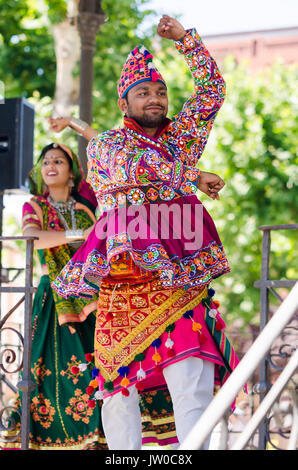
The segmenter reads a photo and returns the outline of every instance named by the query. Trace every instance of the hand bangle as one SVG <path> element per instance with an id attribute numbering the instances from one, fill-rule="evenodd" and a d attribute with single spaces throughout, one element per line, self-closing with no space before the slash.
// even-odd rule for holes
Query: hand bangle
<path id="1" fill-rule="evenodd" d="M 79 119 L 72 117 L 69 122 L 71 127 L 80 135 L 82 135 L 82 132 L 88 127 L 88 123 L 85 122 Z"/>
<path id="2" fill-rule="evenodd" d="M 65 233 L 65 238 L 68 239 L 84 239 L 84 231 L 82 230 L 66 230 Z"/>

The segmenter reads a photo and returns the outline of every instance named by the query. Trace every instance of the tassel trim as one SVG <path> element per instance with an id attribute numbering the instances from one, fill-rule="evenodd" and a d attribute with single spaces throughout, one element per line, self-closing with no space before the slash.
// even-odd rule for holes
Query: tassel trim
<path id="1" fill-rule="evenodd" d="M 73 366 L 71 370 L 74 375 L 84 372 L 91 364 L 92 368 L 92 378 L 86 390 L 87 395 L 90 397 L 87 401 L 89 408 L 95 408 L 96 404 L 96 400 L 102 400 L 104 395 L 104 390 L 111 393 L 114 389 L 114 384 L 112 380 L 107 380 L 102 384 L 100 380 L 100 370 L 94 366 L 94 353 L 87 353 L 85 356 L 87 363 L 82 363 L 77 366 Z M 202 298 L 201 303 L 206 309 L 206 314 L 216 322 L 214 327 L 216 331 L 222 331 L 226 326 L 217 309 L 221 304 L 217 301 L 211 299 L 215 294 L 215 290 L 208 288 L 208 297 Z M 141 393 L 144 389 L 143 383 L 147 373 L 142 369 L 142 362 L 145 358 L 145 352 L 135 354 L 134 361 L 139 362 L 140 366 L 137 372 L 137 381 L 135 385 L 136 389 Z M 198 334 L 200 344 L 203 344 L 206 340 L 202 330 L 202 325 L 193 319 L 193 310 L 188 310 L 183 315 L 184 318 L 192 321 L 192 331 Z M 160 364 L 162 358 L 158 350 L 161 345 L 161 339 L 157 338 L 150 344 L 154 349 L 154 353 L 152 359 L 155 365 L 154 369 L 154 373 L 162 373 L 162 368 Z M 121 384 L 122 388 L 121 392 L 125 397 L 130 395 L 128 388 L 130 381 L 128 377 L 129 373 L 129 366 L 121 366 L 117 371 L 120 377 L 122 377 Z M 175 323 L 171 323 L 166 327 L 165 332 L 169 333 L 165 345 L 167 349 L 167 358 L 175 357 L 175 352 L 173 348 L 174 343 L 170 336 L 175 328 Z M 94 393 L 94 399 L 90 398 Z"/>

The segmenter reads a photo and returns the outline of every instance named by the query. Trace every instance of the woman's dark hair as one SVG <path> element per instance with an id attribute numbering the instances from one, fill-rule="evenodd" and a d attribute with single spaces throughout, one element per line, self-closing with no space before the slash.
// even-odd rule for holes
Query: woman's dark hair
<path id="1" fill-rule="evenodd" d="M 70 167 L 70 170 L 72 170 L 73 166 L 73 162 L 72 160 L 65 150 L 58 145 L 60 144 L 52 143 L 50 144 L 49 144 L 43 148 L 39 158 L 39 161 L 43 159 L 46 153 L 50 150 L 54 149 L 58 149 L 62 151 L 65 157 L 66 157 Z"/>

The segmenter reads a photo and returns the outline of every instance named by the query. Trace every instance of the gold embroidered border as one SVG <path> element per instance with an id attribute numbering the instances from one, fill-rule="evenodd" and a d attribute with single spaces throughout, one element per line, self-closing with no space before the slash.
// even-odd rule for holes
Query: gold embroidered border
<path id="1" fill-rule="evenodd" d="M 155 418 L 150 416 L 150 414 L 145 414 L 147 415 L 142 415 L 142 422 L 146 423 L 151 421 L 154 426 L 161 425 L 162 425 L 175 422 L 175 419 L 173 415 L 168 417 L 160 418 Z"/>
<path id="2" fill-rule="evenodd" d="M 165 433 L 157 434 L 157 432 L 153 430 L 151 431 L 143 431 L 142 433 L 142 437 L 146 438 L 150 438 L 153 437 L 157 438 L 160 443 L 165 439 L 176 437 L 177 437 L 176 431 L 173 431 L 175 430 Z M 144 445 L 149 444 L 150 446 L 150 442 L 147 444 L 146 442 Z"/>
<path id="3" fill-rule="evenodd" d="M 100 343 L 97 343 L 100 349 L 104 356 L 107 360 L 112 361 L 116 355 L 120 353 L 124 348 L 130 344 L 130 342 L 146 328 L 161 314 L 174 303 L 174 301 L 178 299 L 185 291 L 183 289 L 179 289 L 160 306 L 155 309 L 143 322 L 134 328 L 129 335 L 122 340 L 120 344 L 114 348 L 112 352 L 108 352 L 104 347 L 102 347 Z"/>
<path id="4" fill-rule="evenodd" d="M 70 438 L 70 440 L 67 443 L 61 444 L 46 445 L 46 443 L 40 443 L 40 444 L 29 441 L 29 449 L 38 450 L 59 450 L 63 451 L 76 450 L 84 450 L 87 445 L 94 443 L 102 444 L 106 444 L 106 440 L 105 437 L 100 437 L 94 433 L 93 436 L 81 440 L 83 441 L 74 445 Z M 1 447 L 2 447 L 8 450 L 13 449 L 21 449 L 21 442 L 17 441 L 13 442 L 9 442 L 1 441 Z"/>
<path id="5" fill-rule="evenodd" d="M 134 338 L 139 334 L 155 320 L 158 316 L 175 302 L 186 291 L 183 289 L 179 289 L 166 301 L 150 315 L 138 326 L 116 347 L 114 349 L 112 353 L 107 352 L 105 348 L 95 340 L 95 347 L 104 357 L 112 367 L 112 362 L 115 356 L 129 344 L 133 338 Z M 138 346 L 119 364 L 117 364 L 117 369 L 122 366 L 128 366 L 133 360 L 136 355 L 143 352 L 156 339 L 165 331 L 166 327 L 178 320 L 186 311 L 195 308 L 207 294 L 207 288 L 204 288 L 198 295 L 175 313 L 172 315 L 149 336 L 143 343 Z M 113 381 L 120 375 L 116 369 L 112 373 L 108 373 L 97 358 L 95 353 L 95 366 L 100 369 L 100 372 L 105 379 Z"/>

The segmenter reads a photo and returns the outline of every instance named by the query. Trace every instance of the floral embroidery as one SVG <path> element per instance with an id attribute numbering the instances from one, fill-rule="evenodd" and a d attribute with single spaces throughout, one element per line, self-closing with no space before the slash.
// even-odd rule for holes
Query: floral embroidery
<path id="1" fill-rule="evenodd" d="M 164 186 L 160 189 L 159 194 L 162 200 L 169 201 L 173 199 L 174 197 L 174 193 L 173 189 L 166 186 Z"/>
<path id="2" fill-rule="evenodd" d="M 44 398 L 43 394 L 39 394 L 39 395 L 34 397 L 32 401 L 30 409 L 31 409 L 31 414 L 33 420 L 40 423 L 42 427 L 48 429 L 51 425 L 53 421 L 53 417 L 55 413 L 55 408 L 51 404 L 50 400 Z"/>
<path id="3" fill-rule="evenodd" d="M 133 204 L 138 204 L 138 205 L 143 203 L 145 196 L 145 194 L 140 189 L 137 188 L 131 189 L 128 194 L 128 200 Z"/>
<path id="4" fill-rule="evenodd" d="M 200 203 L 194 196 L 199 184 L 200 172 L 196 165 L 204 149 L 215 118 L 223 102 L 225 93 L 225 84 L 216 64 L 205 47 L 195 29 L 190 29 L 181 40 L 175 43 L 178 52 L 183 54 L 194 80 L 194 91 L 181 110 L 172 120 L 167 119 L 158 136 L 152 137 L 144 133 L 143 129 L 133 120 L 125 117 L 123 128 L 106 131 L 93 138 L 88 145 L 89 168 L 88 179 L 96 194 L 99 204 L 116 212 L 120 200 L 122 205 L 143 204 L 148 215 L 146 228 L 150 229 L 149 212 L 151 207 L 161 203 L 169 207 L 168 202 L 191 206 L 190 220 L 183 220 L 183 226 L 192 225 L 195 210 Z M 188 256 L 183 240 L 177 241 L 173 235 L 156 240 L 155 235 L 148 243 L 142 241 L 138 244 L 131 238 L 124 239 L 121 246 L 119 236 L 110 224 L 110 233 L 104 238 L 91 239 L 88 253 L 79 251 L 60 273 L 51 285 L 62 297 L 90 295 L 98 291 L 102 279 L 109 275 L 112 258 L 125 252 L 129 252 L 135 264 L 140 268 L 151 273 L 157 271 L 164 288 L 172 288 L 202 286 L 230 270 L 225 254 L 215 227 L 209 215 L 203 222 L 202 244 L 190 250 Z M 114 178 L 114 172 L 119 170 L 119 166 L 123 168 L 121 180 Z M 124 172 L 128 179 L 123 180 Z"/>
<path id="5" fill-rule="evenodd" d="M 104 210 L 110 210 L 114 208 L 115 208 L 116 204 L 116 200 L 112 193 L 108 193 L 110 194 L 106 194 L 102 199 L 102 205 Z"/>
<path id="6" fill-rule="evenodd" d="M 185 183 L 182 185 L 181 186 L 181 192 L 186 195 L 190 195 L 195 193 L 197 189 L 195 185 L 194 184 L 189 182 L 190 183 Z"/>
<path id="7" fill-rule="evenodd" d="M 71 358 L 71 362 L 68 362 L 67 365 L 68 366 L 66 370 L 63 370 L 59 373 L 61 373 L 61 375 L 66 377 L 74 383 L 72 384 L 77 384 L 77 383 L 79 380 L 79 374 L 74 374 L 72 371 L 72 367 L 77 366 L 81 363 L 81 362 L 77 360 L 76 356 L 72 356 Z"/>
<path id="8" fill-rule="evenodd" d="M 147 195 L 148 199 L 152 201 L 156 201 L 156 199 L 157 199 L 159 195 L 157 191 L 153 188 L 150 188 L 147 193 Z"/>
<path id="9" fill-rule="evenodd" d="M 33 368 L 31 368 L 31 371 L 34 377 L 37 384 L 40 385 L 44 378 L 50 375 L 51 375 L 51 371 L 48 369 L 46 369 L 44 364 L 43 363 L 43 358 L 39 358 L 37 363 L 33 365 Z"/>
<path id="10" fill-rule="evenodd" d="M 93 409 L 90 408 L 87 403 L 88 401 L 88 395 L 84 393 L 79 389 L 75 389 L 75 396 L 69 400 L 69 406 L 65 410 L 66 414 L 70 415 L 76 421 L 82 421 L 86 424 L 90 423 L 90 418 L 93 414 Z"/>

